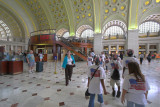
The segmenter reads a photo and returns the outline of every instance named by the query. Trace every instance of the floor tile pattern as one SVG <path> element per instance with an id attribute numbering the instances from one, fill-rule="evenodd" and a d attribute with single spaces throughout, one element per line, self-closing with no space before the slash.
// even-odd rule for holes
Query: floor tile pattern
<path id="1" fill-rule="evenodd" d="M 88 105 L 89 100 L 85 98 L 84 94 L 87 88 L 87 76 L 86 72 L 87 68 L 86 62 L 76 62 L 76 66 L 73 71 L 72 81 L 69 81 L 69 85 L 65 87 L 65 79 L 64 70 L 61 69 L 61 64 L 59 61 L 57 64 L 57 74 L 54 74 L 55 70 L 55 63 L 53 62 L 45 62 L 44 65 L 44 71 L 42 72 L 35 72 L 30 75 L 27 71 L 27 65 L 28 64 L 24 63 L 24 71 L 22 74 L 14 75 L 6 75 L 0 76 L 0 107 L 87 107 Z M 147 107 L 159 107 L 160 103 L 160 61 L 154 60 L 150 64 L 145 60 L 141 66 L 142 70 L 149 82 L 151 89 L 149 92 L 148 99 L 148 103 Z M 123 107 L 127 105 L 122 105 L 120 101 L 120 98 L 113 98 L 110 94 L 104 96 L 104 103 L 106 107 Z M 111 93 L 112 89 L 110 85 L 110 73 L 106 73 L 107 78 L 106 78 L 105 82 L 106 88 L 109 93 Z M 95 107 L 99 107 L 99 103 L 96 101 L 97 97 L 95 100 Z M 123 81 L 123 79 L 122 78 L 121 81 L 121 85 Z M 34 70 L 35 71 L 35 67 Z"/>

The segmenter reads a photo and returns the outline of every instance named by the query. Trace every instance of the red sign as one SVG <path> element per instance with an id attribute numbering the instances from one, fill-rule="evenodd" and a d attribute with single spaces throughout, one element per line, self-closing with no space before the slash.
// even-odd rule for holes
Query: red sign
<path id="1" fill-rule="evenodd" d="M 42 41 L 49 40 L 51 35 L 40 35 L 40 41 Z"/>

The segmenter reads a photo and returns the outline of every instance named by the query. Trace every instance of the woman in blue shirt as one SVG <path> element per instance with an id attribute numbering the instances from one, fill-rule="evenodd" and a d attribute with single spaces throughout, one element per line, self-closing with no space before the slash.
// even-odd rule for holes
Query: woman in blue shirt
<path id="1" fill-rule="evenodd" d="M 70 51 L 68 51 L 67 54 L 64 59 L 63 63 L 62 68 L 65 69 L 65 73 L 66 85 L 67 86 L 69 82 L 69 79 L 71 81 L 72 74 L 73 68 L 74 64 L 75 66 L 75 61 L 73 55 L 72 56 Z"/>

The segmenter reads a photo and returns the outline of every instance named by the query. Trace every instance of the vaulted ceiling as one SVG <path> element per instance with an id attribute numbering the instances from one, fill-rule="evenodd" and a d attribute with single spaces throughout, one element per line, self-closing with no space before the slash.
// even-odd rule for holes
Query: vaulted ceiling
<path id="1" fill-rule="evenodd" d="M 8 25 L 12 32 L 12 35 L 17 36 L 29 36 L 31 31 L 32 32 L 37 30 L 52 29 L 56 29 L 57 32 L 61 29 L 66 32 L 67 30 L 69 31 L 71 36 L 75 35 L 78 28 L 83 25 L 87 25 L 91 27 L 94 31 L 96 33 L 101 33 L 103 28 L 109 21 L 118 20 L 122 21 L 126 25 L 128 29 L 137 29 L 138 25 L 144 21 L 149 19 L 157 18 L 156 15 L 160 13 L 160 0 L 0 0 L 0 20 L 2 20 Z M 154 15 L 155 16 L 150 16 L 150 15 Z M 145 18 L 150 17 L 147 19 Z M 156 20 L 159 21 L 159 19 Z"/>

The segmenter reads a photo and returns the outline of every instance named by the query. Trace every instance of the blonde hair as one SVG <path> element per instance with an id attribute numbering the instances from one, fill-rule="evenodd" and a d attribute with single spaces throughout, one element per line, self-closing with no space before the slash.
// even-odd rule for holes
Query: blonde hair
<path id="1" fill-rule="evenodd" d="M 129 74 L 132 74 L 133 73 L 136 78 L 136 80 L 140 80 L 140 79 L 144 82 L 145 82 L 145 78 L 141 71 L 138 63 L 136 62 L 129 62 L 128 64 Z"/>

